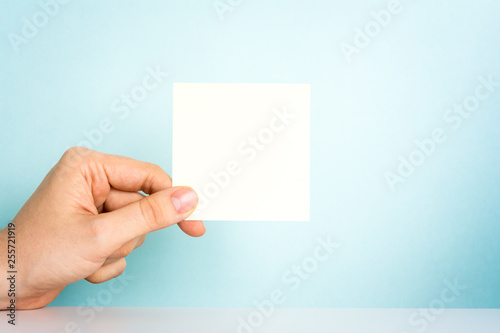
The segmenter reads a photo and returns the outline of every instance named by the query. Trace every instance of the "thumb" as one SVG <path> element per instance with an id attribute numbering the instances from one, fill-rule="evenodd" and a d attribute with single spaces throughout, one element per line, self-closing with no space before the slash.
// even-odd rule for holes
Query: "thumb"
<path id="1" fill-rule="evenodd" d="M 121 208 L 108 213 L 104 213 L 97 216 L 100 231 L 104 233 L 104 237 L 110 237 L 105 241 L 112 247 L 120 246 L 130 240 L 150 232 L 165 228 L 182 221 L 192 214 L 196 207 L 198 202 L 198 198 L 194 190 L 188 187 L 173 187 L 165 190 L 159 191 Z"/>

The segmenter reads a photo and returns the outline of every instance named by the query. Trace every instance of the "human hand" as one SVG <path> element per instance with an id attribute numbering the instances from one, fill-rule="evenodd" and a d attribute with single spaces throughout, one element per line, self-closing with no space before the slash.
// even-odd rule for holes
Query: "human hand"
<path id="1" fill-rule="evenodd" d="M 198 202 L 197 194 L 189 187 L 172 187 L 171 180 L 167 173 L 156 165 L 118 156 L 104 154 L 80 147 L 73 147 L 66 152 L 14 218 L 17 274 L 16 287 L 16 308 L 21 309 L 33 309 L 42 307 L 53 301 L 66 285 L 84 278 L 93 283 L 100 283 L 119 276 L 126 267 L 125 257 L 144 242 L 147 233 L 177 224 L 186 234 L 196 237 L 203 235 L 205 231 L 203 221 L 185 221 L 194 210 Z M 6 309 L 10 301 L 6 298 L 7 282 L 3 277 L 0 281 L 0 309 Z M 7 228 L 0 231 L 0 251 L 7 249 Z M 7 258 L 1 252 L 0 269 L 7 271 Z M 142 190 L 148 197 L 137 192 Z"/>

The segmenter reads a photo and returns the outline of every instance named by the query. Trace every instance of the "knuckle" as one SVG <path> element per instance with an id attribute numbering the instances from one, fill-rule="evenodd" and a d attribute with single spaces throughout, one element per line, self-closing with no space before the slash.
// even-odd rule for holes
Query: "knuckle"
<path id="1" fill-rule="evenodd" d="M 136 242 L 135 249 L 138 248 L 144 244 L 146 237 L 146 235 L 142 235 L 144 236 L 141 236 L 137 243 Z"/>
<path id="2" fill-rule="evenodd" d="M 172 180 L 169 174 L 164 170 L 160 167 L 157 168 L 160 168 L 161 172 L 165 175 L 166 183 L 165 185 L 168 187 L 171 187 L 172 185 Z"/>
<path id="3" fill-rule="evenodd" d="M 155 164 L 149 163 L 148 164 L 149 169 L 148 184 L 148 189 L 150 193 L 151 189 L 151 188 L 154 181 L 157 180 L 161 179 L 163 187 L 167 188 L 172 186 L 172 181 L 170 176 L 159 166 Z"/>
<path id="4" fill-rule="evenodd" d="M 171 183 L 171 178 L 168 174 L 164 169 L 157 165 L 155 165 L 155 168 L 158 173 L 159 174 L 163 174 L 167 180 L 167 181 Z"/>
<path id="5" fill-rule="evenodd" d="M 149 163 L 150 168 L 151 168 L 154 173 L 158 173 L 163 172 L 163 169 L 158 165 L 153 163 Z"/>
<path id="6" fill-rule="evenodd" d="M 92 219 L 91 221 L 87 221 L 86 226 L 86 231 L 95 252 L 104 258 L 111 250 L 110 248 L 109 237 L 106 236 L 110 233 L 105 223 L 103 223 L 97 219 Z"/>
<path id="7" fill-rule="evenodd" d="M 123 246 L 115 252 L 115 253 L 114 257 L 119 258 L 124 258 L 128 256 L 133 251 L 134 247 L 134 245 L 129 242 L 129 243 Z"/>
<path id="8" fill-rule="evenodd" d="M 61 156 L 60 162 L 65 165 L 71 167 L 76 167 L 85 161 L 87 158 L 92 152 L 93 151 L 87 148 L 78 146 L 74 146 L 66 150 L 62 157 Z"/>
<path id="9" fill-rule="evenodd" d="M 68 148 L 63 155 L 63 158 L 66 158 L 73 157 L 78 154 L 79 147 L 75 146 Z"/>
<path id="10" fill-rule="evenodd" d="M 109 264 L 113 266 L 111 270 L 107 266 L 103 266 L 93 273 L 85 278 L 88 282 L 95 284 L 99 284 L 110 280 L 117 277 L 123 273 L 126 268 L 127 264 L 126 260 L 123 257 L 115 262 Z"/>
<path id="11" fill-rule="evenodd" d="M 157 230 L 161 228 L 163 224 L 163 216 L 165 216 L 162 205 L 153 197 L 149 196 L 142 199 L 139 203 L 140 208 L 142 216 L 144 221 L 150 230 Z"/>
<path id="12" fill-rule="evenodd" d="M 94 219 L 92 220 L 87 222 L 88 230 L 92 239 L 97 240 L 102 237 L 103 233 L 105 232 L 103 223 L 100 223 L 98 219 Z"/>
<path id="13" fill-rule="evenodd" d="M 64 160 L 65 159 L 69 159 L 82 158 L 90 152 L 90 151 L 91 150 L 84 147 L 78 146 L 74 146 L 68 149 L 67 149 L 63 155 Z"/>
<path id="14" fill-rule="evenodd" d="M 102 275 L 100 270 L 98 270 L 91 275 L 86 278 L 85 279 L 89 282 L 94 284 L 98 284 L 103 282 L 103 280 L 101 276 Z"/>

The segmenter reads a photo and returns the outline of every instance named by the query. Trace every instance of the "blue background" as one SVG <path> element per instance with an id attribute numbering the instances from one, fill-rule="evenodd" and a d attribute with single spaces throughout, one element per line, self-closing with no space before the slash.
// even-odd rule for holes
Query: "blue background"
<path id="1" fill-rule="evenodd" d="M 245 307 L 267 297 L 275 287 L 286 291 L 285 307 L 425 307 L 442 292 L 445 280 L 457 280 L 468 288 L 449 307 L 500 308 L 500 210 L 499 206 L 500 88 L 454 131 L 442 118 L 445 111 L 474 92 L 479 76 L 500 78 L 500 1 L 402 1 L 402 11 L 348 64 L 339 47 L 344 42 L 352 44 L 356 31 L 372 19 L 369 12 L 386 8 L 389 1 L 244 1 L 220 20 L 211 1 L 114 1 L 69 2 L 34 37 L 14 52 L 7 34 L 21 32 L 24 17 L 30 18 L 42 8 L 36 1 L 2 1 L 0 5 L 0 147 L 2 183 L 0 221 L 9 222 L 65 150 L 85 140 L 84 132 L 97 128 L 102 118 L 109 117 L 115 127 L 93 149 L 156 163 L 171 172 L 172 83 L 184 82 L 310 83 L 312 95 L 311 118 L 311 222 L 209 222 L 204 237 L 193 240 L 174 227 L 149 235 L 145 244 L 128 257 L 127 273 L 133 280 L 122 292 L 114 294 L 109 306 L 170 306 Z M 444 128 L 448 139 L 393 193 L 383 177 L 386 171 L 396 172 L 399 155 L 408 156 L 416 147 L 413 141 L 428 138 L 436 127 Z M 291 291 L 281 278 L 283 272 L 312 254 L 319 238 L 330 235 L 342 245 L 297 291 Z M 148 68 L 157 66 L 170 75 L 124 120 L 111 111 L 112 102 L 141 82 Z M 53 305 L 84 305 L 87 298 L 110 286 L 81 281 L 67 287 Z"/>

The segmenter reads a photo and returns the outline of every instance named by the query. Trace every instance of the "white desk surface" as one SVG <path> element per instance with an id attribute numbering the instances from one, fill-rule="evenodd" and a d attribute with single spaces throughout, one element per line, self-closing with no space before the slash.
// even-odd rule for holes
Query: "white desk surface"
<path id="1" fill-rule="evenodd" d="M 437 314 L 424 310 L 427 317 L 420 313 L 418 309 L 276 309 L 261 325 L 238 327 L 238 317 L 246 318 L 253 313 L 256 321 L 264 317 L 254 313 L 257 309 L 227 308 L 97 308 L 57 307 L 47 307 L 39 310 L 17 311 L 16 326 L 8 325 L 6 312 L 1 312 L 0 332 L 59 333 L 112 332 L 197 332 L 208 333 L 212 332 L 223 333 L 235 332 L 239 333 L 296 332 L 313 332 L 358 333 L 362 332 L 379 333 L 432 333 L 439 332 L 462 333 L 476 332 L 485 333 L 500 333 L 500 309 L 447 309 Z"/>

